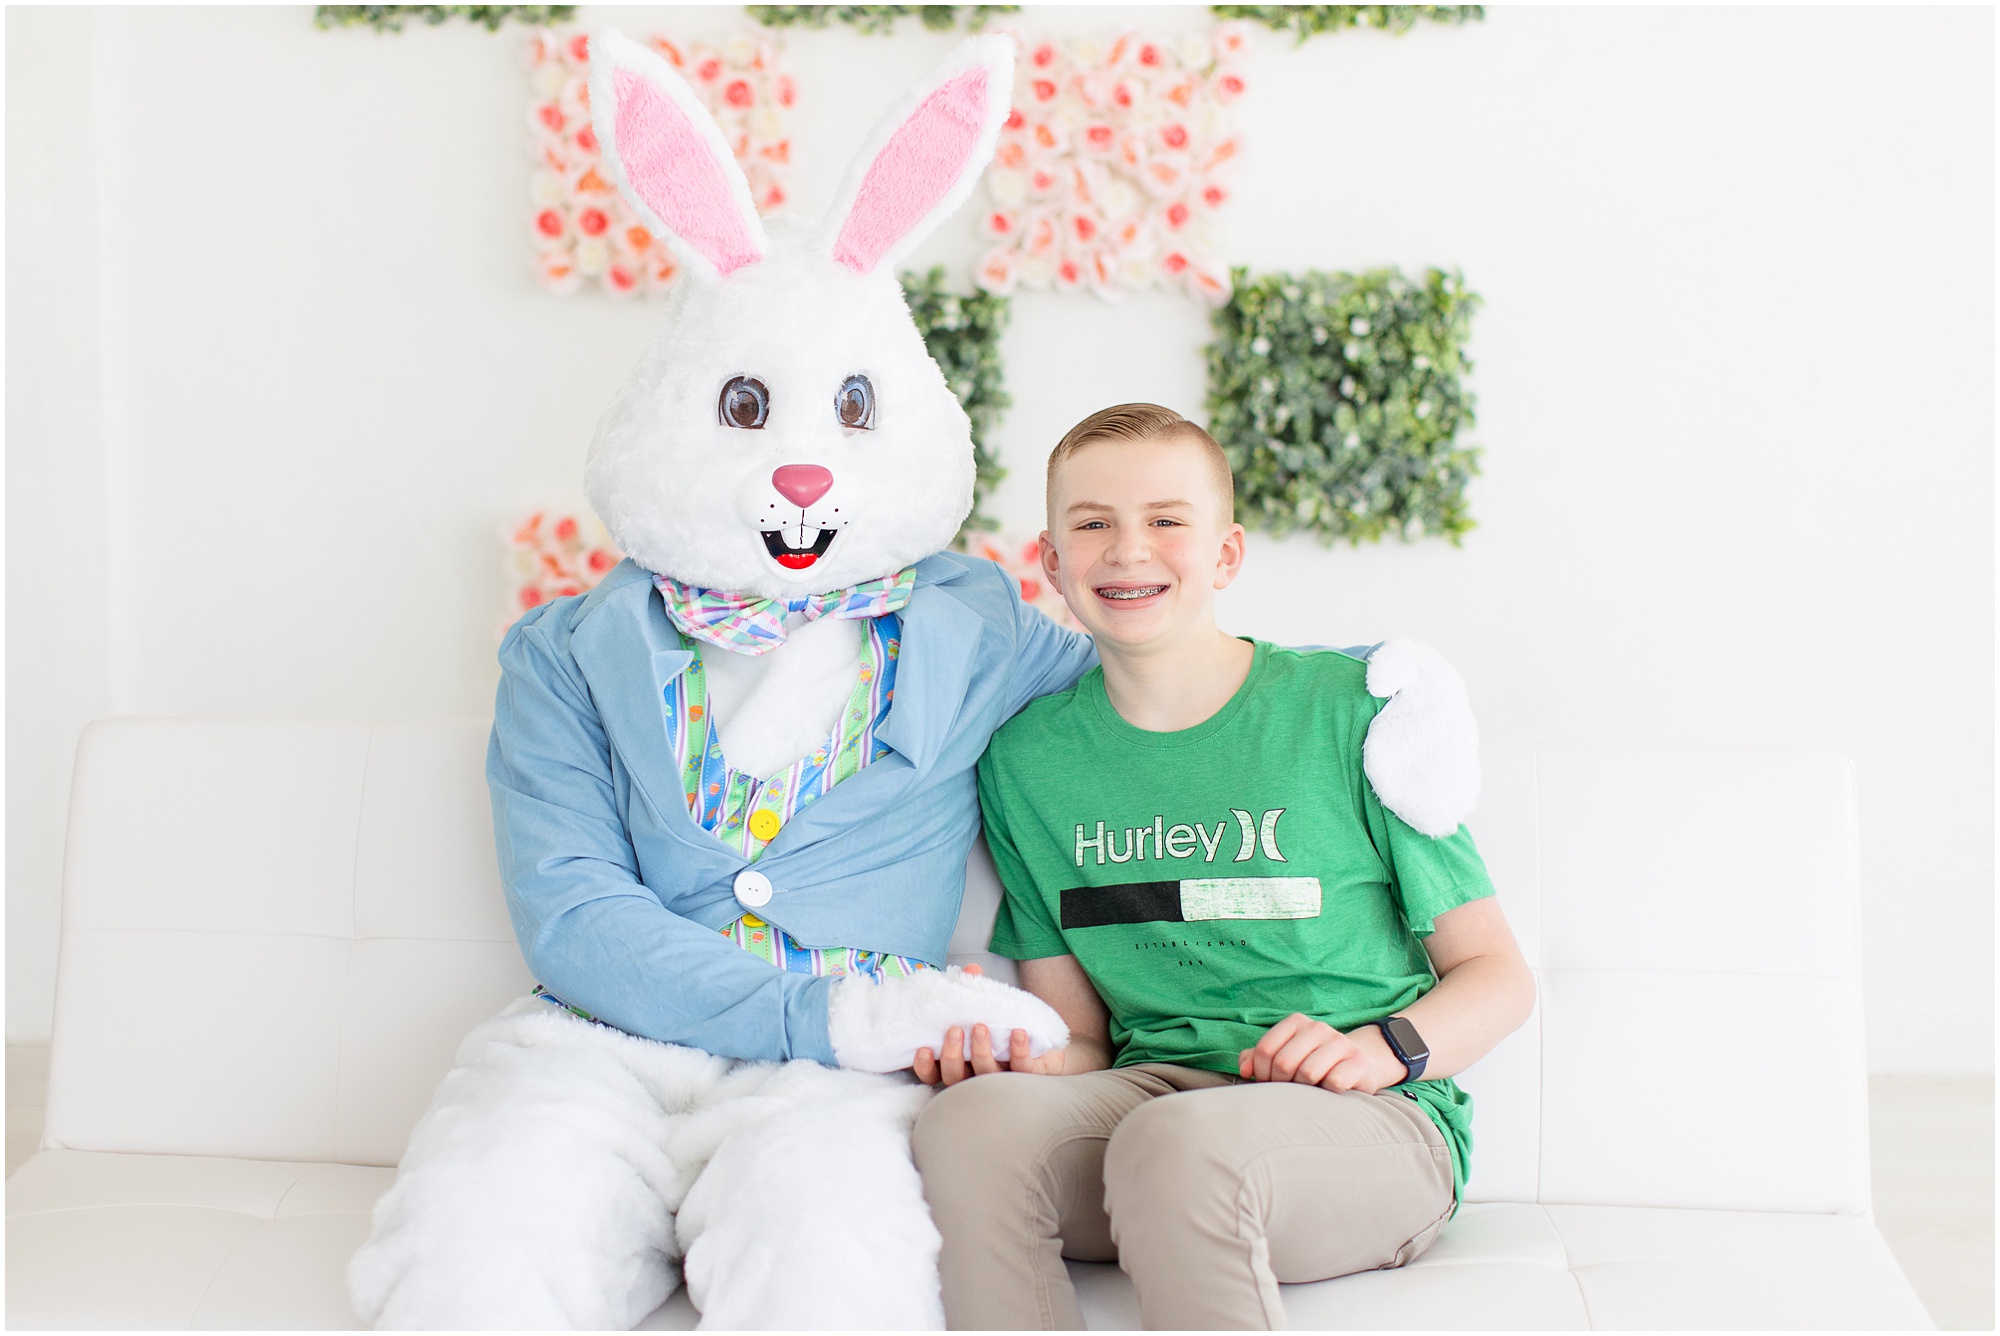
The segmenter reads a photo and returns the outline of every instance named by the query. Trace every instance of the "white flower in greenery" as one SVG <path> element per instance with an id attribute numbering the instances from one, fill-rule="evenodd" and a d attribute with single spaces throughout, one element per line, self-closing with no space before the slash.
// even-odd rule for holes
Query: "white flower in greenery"
<path id="1" fill-rule="evenodd" d="M 1250 349 L 1253 354 L 1259 357 L 1268 356 L 1272 349 L 1272 345 L 1269 339 L 1260 335 L 1251 342 Z"/>
<path id="2" fill-rule="evenodd" d="M 1350 332 L 1357 336 L 1367 336 L 1371 331 L 1371 325 L 1365 317 L 1354 317 L 1350 322 Z"/>
<path id="3" fill-rule="evenodd" d="M 1421 399 L 1415 408 L 1415 415 L 1419 420 L 1428 419 L 1433 409 L 1433 404 L 1427 399 Z"/>

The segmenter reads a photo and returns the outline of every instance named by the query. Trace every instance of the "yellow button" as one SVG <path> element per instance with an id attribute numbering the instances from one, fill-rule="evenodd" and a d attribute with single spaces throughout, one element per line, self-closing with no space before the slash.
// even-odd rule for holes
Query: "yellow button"
<path id="1" fill-rule="evenodd" d="M 781 826 L 781 821 L 776 813 L 768 809 L 761 809 L 751 815 L 748 822 L 749 832 L 758 840 L 768 842 L 775 837 Z"/>

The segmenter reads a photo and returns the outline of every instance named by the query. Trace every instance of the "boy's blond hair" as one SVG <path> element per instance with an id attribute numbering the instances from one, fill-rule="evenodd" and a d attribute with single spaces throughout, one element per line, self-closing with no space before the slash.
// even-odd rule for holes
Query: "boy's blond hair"
<path id="1" fill-rule="evenodd" d="M 1104 441 L 1185 440 L 1198 445 L 1208 462 L 1222 505 L 1222 522 L 1226 525 L 1234 521 L 1234 479 L 1225 452 L 1205 429 L 1168 408 L 1150 403 L 1127 403 L 1099 410 L 1073 426 L 1052 450 L 1047 464 L 1046 503 L 1054 523 L 1055 480 L 1061 464 L 1087 446 Z"/>

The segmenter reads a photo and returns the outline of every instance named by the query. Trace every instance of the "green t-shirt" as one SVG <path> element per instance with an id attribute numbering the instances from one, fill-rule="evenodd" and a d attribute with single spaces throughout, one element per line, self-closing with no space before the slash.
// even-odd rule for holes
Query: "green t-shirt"
<path id="1" fill-rule="evenodd" d="M 1070 691 L 1038 699 L 997 733 L 977 770 L 986 836 L 1006 891 L 991 940 L 994 953 L 1019 960 L 1073 954 L 1107 1005 L 1116 1066 L 1162 1062 L 1235 1074 L 1240 1053 L 1285 1016 L 1299 1011 L 1345 1031 L 1404 1009 L 1436 984 L 1421 942 L 1438 915 L 1493 891 L 1469 832 L 1433 840 L 1384 809 L 1363 773 L 1363 742 L 1381 701 L 1367 694 L 1365 663 L 1335 651 L 1294 651 L 1259 641 L 1245 683 L 1213 717 L 1176 733 L 1141 730 L 1118 715 L 1095 668 Z M 1424 1079 L 1403 1088 L 1433 1117 L 1451 1148 L 1456 1186 L 1463 1187 L 1470 1144 L 1471 1099 L 1449 1079 Z"/>

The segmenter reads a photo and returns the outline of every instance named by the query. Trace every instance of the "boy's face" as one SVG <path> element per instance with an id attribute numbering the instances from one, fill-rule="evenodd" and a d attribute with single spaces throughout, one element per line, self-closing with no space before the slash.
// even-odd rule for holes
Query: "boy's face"
<path id="1" fill-rule="evenodd" d="M 1099 641 L 1134 648 L 1214 629 L 1214 593 L 1232 582 L 1244 559 L 1244 528 L 1225 517 L 1226 500 L 1219 490 L 1209 460 L 1197 442 L 1170 438 L 1135 441 L 1102 441 L 1086 446 L 1059 465 L 1051 498 L 1050 528 L 1039 539 L 1043 567 L 1079 620 Z"/>

